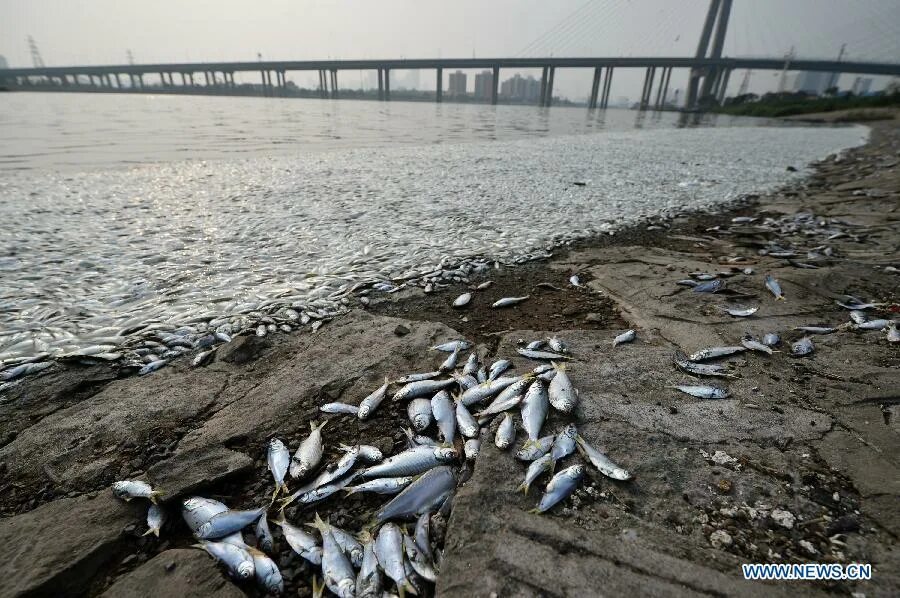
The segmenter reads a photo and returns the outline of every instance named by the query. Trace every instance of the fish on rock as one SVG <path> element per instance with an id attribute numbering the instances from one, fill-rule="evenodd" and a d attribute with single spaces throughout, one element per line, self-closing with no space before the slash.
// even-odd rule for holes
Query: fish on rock
<path id="1" fill-rule="evenodd" d="M 617 346 L 621 344 L 632 342 L 636 338 L 636 334 L 634 330 L 630 329 L 616 336 L 613 341 L 613 347 Z"/>
<path id="2" fill-rule="evenodd" d="M 584 472 L 584 465 L 576 464 L 562 470 L 555 474 L 546 487 L 545 491 L 535 512 L 541 513 L 545 512 L 572 494 L 577 486 L 583 478 Z"/>
<path id="3" fill-rule="evenodd" d="M 492 304 L 492 308 L 501 308 L 516 305 L 523 302 L 529 298 L 528 294 L 527 296 L 515 297 L 505 297 L 498 300 Z"/>
<path id="4" fill-rule="evenodd" d="M 311 433 L 301 444 L 293 456 L 289 468 L 289 474 L 293 479 L 303 478 L 309 475 L 321 462 L 323 452 L 322 431 L 328 421 L 325 421 L 317 426 L 312 422 L 310 422 Z"/>
<path id="5" fill-rule="evenodd" d="M 770 275 L 767 274 L 765 277 L 765 284 L 766 288 L 770 291 L 777 300 L 785 300 L 783 292 L 779 282 L 774 278 Z"/>

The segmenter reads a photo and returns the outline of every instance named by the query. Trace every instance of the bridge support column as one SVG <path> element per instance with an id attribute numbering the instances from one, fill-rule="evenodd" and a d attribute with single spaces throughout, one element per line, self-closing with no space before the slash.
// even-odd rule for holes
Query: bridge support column
<path id="1" fill-rule="evenodd" d="M 332 97 L 334 99 L 339 99 L 338 82 L 337 73 L 337 69 L 331 69 Z"/>
<path id="2" fill-rule="evenodd" d="M 594 110 L 597 106 L 597 100 L 600 80 L 602 71 L 602 67 L 595 67 L 589 99 L 588 106 L 589 110 Z"/>
<path id="3" fill-rule="evenodd" d="M 720 79 L 718 86 L 716 97 L 717 104 L 722 105 L 724 101 L 726 95 L 728 83 L 730 78 L 731 69 L 722 69 Z"/>
<path id="4" fill-rule="evenodd" d="M 639 105 L 639 110 L 646 110 L 649 104 L 653 86 L 653 81 L 655 77 L 655 67 L 647 67 Z"/>
<path id="5" fill-rule="evenodd" d="M 553 89 L 555 74 L 555 66 L 550 66 L 547 80 L 546 91 L 543 105 L 549 107 L 552 105 L 553 95 Z"/>
<path id="6" fill-rule="evenodd" d="M 386 68 L 384 70 L 384 97 L 385 101 L 390 101 L 390 69 Z"/>
<path id="7" fill-rule="evenodd" d="M 661 109 L 665 107 L 672 69 L 674 67 L 669 67 L 664 69 L 660 82 L 660 89 L 657 98 L 657 109 Z"/>
<path id="8" fill-rule="evenodd" d="M 384 84 L 383 79 L 383 73 L 381 68 L 377 69 L 378 93 L 378 100 L 383 102 L 384 96 L 384 92 L 383 88 Z"/>
<path id="9" fill-rule="evenodd" d="M 604 109 L 608 108 L 611 85 L 613 74 L 613 67 L 607 66 L 604 78 L 603 89 L 601 99 L 601 108 Z"/>
<path id="10" fill-rule="evenodd" d="M 187 86 L 187 78 L 186 73 L 182 72 L 180 73 L 182 84 L 182 86 L 185 87 Z"/>
<path id="11" fill-rule="evenodd" d="M 436 102 L 441 104 L 442 100 L 443 84 L 443 79 L 442 68 L 438 67 L 436 70 Z"/>
<path id="12" fill-rule="evenodd" d="M 549 67 L 544 66 L 542 69 L 541 87 L 540 88 L 539 104 L 538 105 L 542 107 L 545 106 L 546 90 L 547 88 Z"/>
<path id="13" fill-rule="evenodd" d="M 492 81 L 492 85 L 491 104 L 496 105 L 498 101 L 498 92 L 499 82 L 500 66 L 494 66 L 493 69 Z"/>

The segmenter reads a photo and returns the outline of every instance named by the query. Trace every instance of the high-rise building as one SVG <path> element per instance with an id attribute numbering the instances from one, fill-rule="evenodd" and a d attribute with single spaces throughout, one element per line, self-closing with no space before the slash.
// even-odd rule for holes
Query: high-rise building
<path id="1" fill-rule="evenodd" d="M 809 71 L 803 71 L 797 74 L 795 85 L 795 91 L 816 95 L 822 95 L 825 91 L 829 81 L 830 77 L 829 73 Z"/>
<path id="2" fill-rule="evenodd" d="M 451 73 L 449 76 L 448 94 L 452 96 L 465 96 L 467 87 L 467 75 L 458 69 L 455 73 Z"/>
<path id="3" fill-rule="evenodd" d="M 500 89 L 500 95 L 505 99 L 509 101 L 522 101 L 527 102 L 536 101 L 540 95 L 540 82 L 535 79 L 531 76 L 524 78 L 518 73 L 512 77 L 502 82 Z"/>
<path id="4" fill-rule="evenodd" d="M 491 99 L 493 88 L 493 75 L 492 71 L 486 70 L 475 75 L 474 88 L 475 86 L 474 92 L 475 98 L 485 100 Z"/>
<path id="5" fill-rule="evenodd" d="M 0 69 L 6 69 L 8 68 L 8 64 L 4 56 L 0 55 Z"/>

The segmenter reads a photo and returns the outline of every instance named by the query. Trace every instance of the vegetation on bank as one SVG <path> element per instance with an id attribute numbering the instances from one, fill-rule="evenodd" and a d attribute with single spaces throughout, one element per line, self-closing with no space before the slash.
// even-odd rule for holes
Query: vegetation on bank
<path id="1" fill-rule="evenodd" d="M 802 92 L 780 93 L 769 93 L 760 97 L 755 94 L 747 94 L 726 99 L 724 106 L 713 108 L 713 111 L 738 116 L 777 117 L 852 109 L 856 111 L 857 120 L 880 120 L 886 118 L 883 113 L 871 109 L 890 107 L 900 107 L 900 89 L 895 87 L 877 95 L 858 96 L 853 94 L 831 95 L 816 97 Z"/>

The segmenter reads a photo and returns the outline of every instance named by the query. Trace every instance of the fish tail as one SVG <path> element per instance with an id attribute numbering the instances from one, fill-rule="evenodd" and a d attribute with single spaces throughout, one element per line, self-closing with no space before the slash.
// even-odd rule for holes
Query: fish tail
<path id="1" fill-rule="evenodd" d="M 349 487 L 342 489 L 346 492 L 348 496 L 356 493 L 359 492 L 359 489 L 355 487 Z"/>
<path id="2" fill-rule="evenodd" d="M 324 521 L 316 511 L 314 521 L 305 525 L 313 527 L 317 529 L 321 532 L 328 530 L 328 524 Z"/>
<path id="3" fill-rule="evenodd" d="M 529 489 L 529 485 L 524 482 L 517 487 L 517 491 L 519 490 L 523 491 L 523 495 L 527 496 Z"/>
<path id="4" fill-rule="evenodd" d="M 781 295 L 777 297 L 776 296 L 776 300 L 784 301 L 787 299 L 782 295 Z"/>
<path id="5" fill-rule="evenodd" d="M 312 595 L 316 598 L 320 598 L 324 593 L 325 586 L 324 579 L 322 581 L 320 585 L 318 581 L 318 576 L 314 575 L 312 581 Z"/>
<path id="6" fill-rule="evenodd" d="M 152 534 L 156 536 L 158 539 L 160 536 L 160 530 L 157 526 L 156 528 L 149 528 L 141 537 L 146 536 Z"/>
<path id="7" fill-rule="evenodd" d="M 532 514 L 538 514 L 538 515 L 542 513 L 540 509 L 539 508 L 535 508 L 527 511 L 527 513 Z"/>
<path id="8" fill-rule="evenodd" d="M 162 497 L 162 492 L 158 490 L 153 490 L 150 494 L 148 498 L 155 504 L 158 504 L 158 499 L 161 495 Z"/>
<path id="9" fill-rule="evenodd" d="M 565 371 L 566 367 L 564 362 L 560 362 L 558 365 L 555 361 L 551 361 L 551 366 L 558 371 Z"/>
<path id="10" fill-rule="evenodd" d="M 410 594 L 414 595 L 418 595 L 417 591 L 413 585 L 406 579 L 403 584 L 398 587 L 398 591 L 399 589 L 401 598 L 403 598 L 404 594 L 404 590 Z"/>

